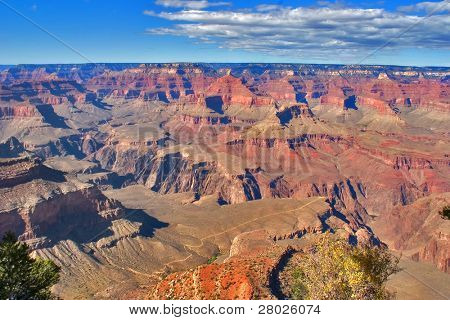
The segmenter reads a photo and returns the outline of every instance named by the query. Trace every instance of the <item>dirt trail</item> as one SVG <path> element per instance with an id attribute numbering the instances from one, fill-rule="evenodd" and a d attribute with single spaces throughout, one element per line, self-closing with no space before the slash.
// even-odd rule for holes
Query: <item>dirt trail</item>
<path id="1" fill-rule="evenodd" d="M 191 245 L 183 245 L 187 252 L 188 250 L 195 248 L 199 248 L 203 246 L 205 240 L 216 237 L 222 235 L 239 228 L 240 227 L 249 224 L 258 220 L 282 214 L 296 211 L 304 208 L 324 198 L 317 198 L 300 207 L 270 214 L 262 216 L 257 217 L 253 219 L 240 224 L 224 231 L 198 239 L 201 241 L 200 245 L 193 246 Z M 186 258 L 172 261 L 165 264 L 165 266 L 169 266 L 176 263 L 184 262 L 193 256 L 193 254 L 189 254 Z"/>
<path id="2" fill-rule="evenodd" d="M 183 245 L 184 249 L 188 252 L 196 248 L 200 248 L 205 245 L 205 240 L 216 237 L 237 229 L 243 226 L 262 219 L 271 217 L 303 209 L 316 202 L 324 198 L 319 197 L 299 207 L 292 209 L 282 211 L 261 216 L 255 218 L 218 233 L 206 236 L 200 239 L 200 245 Z M 181 263 L 186 261 L 190 259 L 193 255 L 191 252 L 186 258 L 180 259 L 175 260 L 165 263 L 163 268 L 159 271 L 156 271 L 152 273 L 144 273 L 133 269 L 129 267 L 121 267 L 115 263 L 105 255 L 102 255 L 105 260 L 112 266 L 116 268 L 149 278 L 155 278 L 159 279 L 158 275 L 163 274 L 166 267 L 170 267 L 172 264 Z"/>

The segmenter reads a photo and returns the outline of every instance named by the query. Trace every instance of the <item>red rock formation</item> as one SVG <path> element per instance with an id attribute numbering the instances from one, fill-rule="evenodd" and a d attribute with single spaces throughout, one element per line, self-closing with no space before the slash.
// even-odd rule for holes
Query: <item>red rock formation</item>
<path id="1" fill-rule="evenodd" d="M 393 107 L 407 107 L 416 106 L 425 109 L 433 109 L 434 105 L 438 111 L 448 112 L 449 103 L 448 90 L 448 84 L 435 80 L 424 79 L 416 81 L 410 81 L 380 80 L 374 80 L 366 81 L 355 87 L 356 95 L 363 95 L 374 99 L 383 101 Z M 383 107 L 381 104 L 377 107 Z"/>
<path id="2" fill-rule="evenodd" d="M 30 81 L 32 82 L 37 81 L 41 81 L 56 80 L 57 76 L 48 72 L 45 67 L 36 67 L 35 69 L 17 68 L 12 68 L 11 70 L 7 70 L 1 73 L 0 80 L 3 82 L 10 83 L 25 82 Z"/>
<path id="3" fill-rule="evenodd" d="M 233 241 L 233 245 L 231 258 L 226 263 L 204 265 L 192 270 L 171 274 L 151 289 L 150 299 L 205 299 L 238 300 L 261 299 L 276 299 L 271 290 L 272 273 L 279 265 L 281 260 L 293 249 L 274 246 L 276 245 L 268 236 L 267 232 L 260 230 L 239 236 Z"/>
<path id="4" fill-rule="evenodd" d="M 13 106 L 0 106 L 0 118 L 24 118 L 40 116 L 42 115 L 37 111 L 36 107 L 29 105 L 17 105 Z"/>
<path id="5" fill-rule="evenodd" d="M 280 244 L 265 230 L 257 230 L 243 233 L 235 237 L 231 246 L 229 256 L 223 263 L 213 263 L 209 265 L 202 265 L 194 269 L 170 274 L 164 279 L 150 289 L 149 299 L 197 299 L 210 300 L 219 299 L 226 300 L 273 299 L 282 298 L 283 294 L 280 290 L 280 273 L 294 253 L 303 254 L 308 251 L 310 245 L 308 241 L 293 247 Z M 359 233 L 362 238 L 363 229 Z"/>
<path id="6" fill-rule="evenodd" d="M 97 187 L 66 178 L 63 173 L 49 168 L 41 164 L 40 161 L 27 158 L 1 160 L 0 165 L 0 236 L 9 231 L 13 231 L 22 240 L 26 240 L 44 237 L 52 239 L 64 238 L 74 230 L 83 233 L 85 228 L 89 228 L 103 221 L 107 221 L 122 215 L 123 208 L 119 202 L 105 197 Z"/>
<path id="7" fill-rule="evenodd" d="M 435 264 L 437 268 L 444 272 L 450 273 L 450 234 L 447 233 L 437 232 L 429 242 L 423 248 L 420 252 L 415 255 L 413 255 L 413 259 L 421 261 L 429 262 Z"/>
<path id="8" fill-rule="evenodd" d="M 297 101 L 297 97 L 294 88 L 287 78 L 283 78 L 279 79 L 269 80 L 258 86 L 260 94 L 271 96 L 275 100 L 282 103 L 295 104 Z"/>
<path id="9" fill-rule="evenodd" d="M 388 103 L 382 100 L 377 99 L 369 97 L 362 96 L 358 96 L 357 99 L 357 103 L 358 105 L 367 107 L 375 110 L 381 114 L 388 114 L 393 115 L 394 113 L 390 107 L 389 107 Z"/>
<path id="10" fill-rule="evenodd" d="M 272 105 L 274 102 L 272 98 L 263 96 L 257 96 L 250 91 L 246 86 L 242 84 L 241 80 L 230 75 L 227 75 L 223 77 L 218 79 L 206 90 L 205 95 L 208 96 L 218 96 L 222 98 L 222 101 L 225 106 L 229 106 L 234 105 L 248 107 L 257 106 L 265 106 Z"/>
<path id="11" fill-rule="evenodd" d="M 444 193 L 422 198 L 407 206 L 397 206 L 390 212 L 386 213 L 378 218 L 374 223 L 374 230 L 380 237 L 384 241 L 393 249 L 401 251 L 408 252 L 413 259 L 417 260 L 430 262 L 434 264 L 441 270 L 445 272 L 450 272 L 449 266 L 450 256 L 450 233 L 449 231 L 450 221 L 444 219 L 440 216 L 439 211 L 450 202 L 449 193 Z"/>
<path id="12" fill-rule="evenodd" d="M 320 103 L 326 105 L 331 105 L 336 106 L 342 108 L 344 107 L 345 98 L 344 96 L 340 96 L 324 95 L 326 96 L 322 96 L 320 100 Z"/>
<path id="13" fill-rule="evenodd" d="M 10 105 L 14 106 L 18 104 L 18 106 L 25 105 L 40 105 L 44 104 L 55 105 L 59 105 L 65 103 L 73 103 L 80 102 L 82 103 L 95 101 L 96 97 L 95 93 L 87 91 L 82 87 L 73 81 L 55 80 L 36 81 L 30 82 L 22 82 L 0 89 L 0 97 L 2 101 L 6 101 Z"/>
<path id="14" fill-rule="evenodd" d="M 450 159 L 446 159 L 441 157 L 431 157 L 424 154 L 422 155 L 402 155 L 388 154 L 382 151 L 382 149 L 368 148 L 356 142 L 354 145 L 360 153 L 367 154 L 372 156 L 382 161 L 386 164 L 398 170 L 401 169 L 411 170 L 412 169 L 432 169 L 433 165 L 437 165 L 450 166 Z M 380 146 L 383 147 L 384 145 Z"/>
<path id="15" fill-rule="evenodd" d="M 204 91 L 212 81 L 200 68 L 192 67 L 185 67 L 174 65 L 163 67 L 158 67 L 142 65 L 139 68 L 131 69 L 121 72 L 107 72 L 101 76 L 92 79 L 89 83 L 88 87 L 97 92 L 102 91 L 109 95 L 116 97 L 130 99 L 134 99 L 138 98 L 145 101 L 153 100 L 157 100 L 166 102 L 171 101 L 177 101 L 189 96 L 194 96 Z"/>
<path id="16" fill-rule="evenodd" d="M 418 107 L 427 110 L 434 110 L 444 112 L 448 112 L 450 107 L 448 84 L 444 82 L 434 79 L 408 80 L 401 81 L 387 77 L 375 79 L 366 77 L 362 78 L 348 77 L 339 77 L 333 76 L 325 80 L 317 80 L 313 83 L 307 82 L 308 97 L 313 98 L 320 98 L 321 104 L 342 107 L 344 104 L 345 98 L 349 96 L 349 92 L 357 97 L 357 105 L 372 108 L 378 112 L 384 114 L 394 114 L 392 109 L 401 108 Z"/>

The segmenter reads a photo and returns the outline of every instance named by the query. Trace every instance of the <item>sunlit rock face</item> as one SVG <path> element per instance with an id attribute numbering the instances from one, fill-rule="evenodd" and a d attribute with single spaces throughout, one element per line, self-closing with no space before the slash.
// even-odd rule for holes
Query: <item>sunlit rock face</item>
<path id="1" fill-rule="evenodd" d="M 39 255 L 64 261 L 62 284 L 57 291 L 64 297 L 147 297 L 149 292 L 132 291 L 141 284 L 158 285 L 158 297 L 167 297 L 171 289 L 189 298 L 213 297 L 210 275 L 217 274 L 232 282 L 224 276 L 236 268 L 236 277 L 252 268 L 252 260 L 261 262 L 259 271 L 242 280 L 243 286 L 220 292 L 221 297 L 278 297 L 271 290 L 270 278 L 288 248 L 279 244 L 330 230 L 356 244 L 385 245 L 421 263 L 430 263 L 440 270 L 448 273 L 448 221 L 439 216 L 439 210 L 450 202 L 449 79 L 450 69 L 377 66 L 346 67 L 342 66 L 279 64 L 92 64 L 86 65 L 18 66 L 0 70 L 0 234 L 12 230 L 23 240 L 31 242 Z M 258 241 L 262 244 L 259 258 L 242 252 Z M 192 279 L 199 275 L 202 281 L 196 284 L 201 296 L 188 296 Z M 218 251 L 222 256 L 223 264 L 202 266 Z M 305 201 L 320 198 L 320 209 L 312 204 L 296 211 Z M 157 281 L 160 275 L 180 271 L 164 282 Z M 261 281 L 254 285 L 256 274 L 261 275 Z M 188 274 L 181 271 L 194 268 Z"/>

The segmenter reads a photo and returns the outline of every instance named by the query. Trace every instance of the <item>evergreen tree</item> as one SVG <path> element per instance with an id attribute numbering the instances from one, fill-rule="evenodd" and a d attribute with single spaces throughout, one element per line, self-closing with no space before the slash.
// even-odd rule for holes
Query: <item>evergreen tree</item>
<path id="1" fill-rule="evenodd" d="M 32 258 L 29 254 L 30 249 L 26 244 L 19 242 L 15 236 L 11 233 L 7 233 L 0 243 L 0 299 L 21 300 L 42 300 L 54 298 L 51 293 L 51 287 L 59 281 L 59 273 L 60 269 L 52 260 L 36 259 Z"/>

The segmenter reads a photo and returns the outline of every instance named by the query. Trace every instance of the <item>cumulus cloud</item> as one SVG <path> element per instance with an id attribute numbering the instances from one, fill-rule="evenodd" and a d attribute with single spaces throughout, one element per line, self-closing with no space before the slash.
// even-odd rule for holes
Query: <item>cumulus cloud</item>
<path id="1" fill-rule="evenodd" d="M 383 9 L 363 9 L 331 7 L 302 7 L 294 8 L 281 6 L 263 5 L 249 10 L 205 10 L 181 9 L 174 12 L 156 12 L 147 11 L 146 14 L 174 22 L 170 27 L 154 28 L 146 31 L 151 34 L 184 36 L 208 43 L 216 43 L 222 48 L 247 50 L 271 54 L 305 58 L 326 59 L 332 56 L 344 58 L 358 57 L 388 43 L 390 49 L 401 48 L 450 48 L 450 14 L 440 14 L 425 20 L 423 16 L 396 12 L 390 12 Z"/>
<path id="2" fill-rule="evenodd" d="M 210 2 L 207 0 L 158 0 L 154 2 L 158 5 L 166 7 L 180 8 L 184 8 L 198 10 L 207 8 L 211 7 L 224 6 L 232 5 L 231 4 L 230 2 Z"/>
<path id="3" fill-rule="evenodd" d="M 256 7 L 256 11 L 265 12 L 275 11 L 278 10 L 284 9 L 286 8 L 280 5 L 272 4 L 262 4 L 257 6 Z"/>
<path id="4" fill-rule="evenodd" d="M 435 2 L 421 2 L 413 5 L 405 6 L 400 7 L 399 10 L 405 12 L 415 12 L 424 11 L 429 13 L 434 12 L 432 13 L 445 12 L 450 12 L 450 1 L 446 0 L 445 1 Z"/>

